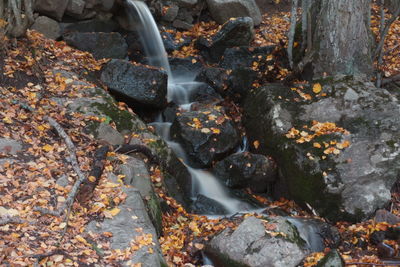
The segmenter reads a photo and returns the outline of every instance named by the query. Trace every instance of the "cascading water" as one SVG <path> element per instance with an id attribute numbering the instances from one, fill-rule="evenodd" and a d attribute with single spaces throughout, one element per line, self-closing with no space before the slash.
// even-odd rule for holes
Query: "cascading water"
<path id="1" fill-rule="evenodd" d="M 127 0 L 128 7 L 138 15 L 140 25 L 138 29 L 145 52 L 151 65 L 163 68 L 168 74 L 168 100 L 180 105 L 181 109 L 185 110 L 190 109 L 189 96 L 201 84 L 194 81 L 193 76 L 189 73 L 183 77 L 174 77 L 169 64 L 166 51 L 164 47 L 163 43 L 156 24 L 146 4 L 139 1 Z M 192 168 L 188 165 L 185 152 L 179 144 L 170 140 L 169 131 L 171 123 L 162 121 L 161 115 L 156 122 L 152 123 L 156 130 L 167 143 L 179 158 L 181 158 L 185 164 L 192 177 L 194 186 L 192 194 L 195 197 L 200 194 L 219 203 L 229 213 L 233 213 L 250 209 L 250 205 L 235 198 L 231 197 L 228 193 L 226 188 L 210 173 L 204 170 Z M 135 21 L 132 16 L 131 21 Z"/>

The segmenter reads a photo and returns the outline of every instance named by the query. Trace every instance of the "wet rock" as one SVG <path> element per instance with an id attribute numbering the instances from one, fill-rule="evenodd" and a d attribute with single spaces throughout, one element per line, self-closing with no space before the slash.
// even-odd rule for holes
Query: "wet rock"
<path id="1" fill-rule="evenodd" d="M 173 23 L 173 27 L 174 27 L 181 30 L 190 30 L 193 26 L 193 24 L 187 22 L 182 20 L 176 19 Z"/>
<path id="2" fill-rule="evenodd" d="M 183 36 L 182 38 L 183 42 L 175 40 L 171 33 L 167 32 L 162 32 L 161 34 L 164 45 L 165 48 L 167 52 L 171 52 L 176 50 L 180 50 L 183 46 L 186 46 L 190 44 L 191 41 L 192 40 Z"/>
<path id="3" fill-rule="evenodd" d="M 251 17 L 255 25 L 259 25 L 262 20 L 261 13 L 255 1 L 256 0 L 207 0 L 208 8 L 212 16 L 219 24 L 223 24 L 231 18 L 242 17 Z"/>
<path id="4" fill-rule="evenodd" d="M 192 94 L 190 96 L 190 102 L 213 103 L 218 103 L 222 101 L 223 99 L 212 87 L 207 84 L 203 83 L 196 87 L 196 88 Z"/>
<path id="5" fill-rule="evenodd" d="M 269 61 L 271 67 L 275 62 L 271 59 L 268 60 L 268 56 L 272 57 L 271 56 L 277 46 L 250 47 L 243 47 L 239 47 L 227 48 L 224 53 L 222 58 L 219 64 L 222 68 L 231 69 L 250 68 L 254 66 L 254 62 L 261 64 L 261 62 Z"/>
<path id="6" fill-rule="evenodd" d="M 39 16 L 31 27 L 31 29 L 35 30 L 41 33 L 46 37 L 50 39 L 54 39 L 54 40 L 60 37 L 61 35 L 61 30 L 60 26 L 58 22 L 52 19 L 45 16 Z"/>
<path id="7" fill-rule="evenodd" d="M 88 231 L 101 234 L 104 232 L 111 232 L 110 245 L 111 249 L 118 249 L 123 250 L 131 247 L 131 243 L 136 238 L 145 234 L 152 237 L 152 242 L 150 245 L 140 247 L 132 256 L 129 260 L 131 264 L 141 264 L 144 266 L 151 266 L 158 267 L 165 266 L 165 261 L 162 256 L 162 253 L 158 241 L 156 231 L 147 213 L 146 207 L 141 197 L 139 190 L 134 188 L 123 187 L 123 191 L 127 196 L 126 200 L 117 207 L 121 210 L 117 215 L 110 219 L 105 219 L 102 221 L 91 221 L 88 225 L 86 229 Z M 139 227 L 143 231 L 132 231 L 132 229 L 138 229 Z M 148 251 L 150 247 L 155 253 L 149 253 Z M 127 261 L 123 263 L 127 264 Z"/>
<path id="8" fill-rule="evenodd" d="M 220 266 L 226 267 L 231 266 L 268 266 L 275 267 L 288 266 L 293 267 L 298 265 L 307 254 L 309 252 L 302 247 L 304 242 L 296 233 L 296 229 L 292 227 L 285 228 L 289 231 L 286 237 L 278 236 L 274 237 L 267 234 L 263 222 L 255 217 L 247 217 L 234 231 L 228 228 L 213 238 L 207 248 L 207 255 L 218 262 Z M 271 224 L 277 231 L 281 231 L 277 222 Z M 296 237 L 297 240 L 291 240 L 288 236 Z"/>
<path id="9" fill-rule="evenodd" d="M 389 212 L 389 211 L 382 209 L 376 211 L 374 220 L 375 220 L 376 223 L 386 222 L 390 224 L 395 224 L 400 223 L 400 217 L 395 215 L 395 214 Z"/>
<path id="10" fill-rule="evenodd" d="M 109 88 L 109 89 L 142 105 L 158 108 L 162 108 L 167 105 L 167 101 L 166 97 L 167 93 L 167 75 L 164 71 L 154 68 L 150 68 L 139 65 L 132 65 L 129 61 L 121 60 L 112 60 L 103 67 L 101 79 Z"/>
<path id="11" fill-rule="evenodd" d="M 122 59 L 126 58 L 128 48 L 124 38 L 118 33 L 91 32 L 70 32 L 63 35 L 63 39 L 65 40 L 67 44 L 77 48 L 78 49 L 92 53 L 96 59 L 109 58 L 113 58 Z"/>
<path id="12" fill-rule="evenodd" d="M 67 176 L 64 174 L 62 175 L 57 179 L 56 184 L 60 186 L 64 187 L 68 186 L 69 183 L 68 176 Z"/>
<path id="13" fill-rule="evenodd" d="M 181 7 L 191 8 L 191 7 L 195 6 L 198 2 L 198 0 L 173 0 L 171 1 L 176 2 L 177 5 Z"/>
<path id="14" fill-rule="evenodd" d="M 199 194 L 194 202 L 192 206 L 192 212 L 193 212 L 197 214 L 216 215 L 227 214 L 228 212 L 219 202 L 209 198 L 201 194 Z"/>
<path id="15" fill-rule="evenodd" d="M 212 36 L 210 41 L 203 37 L 199 38 L 196 44 L 198 48 L 202 51 L 203 55 L 209 58 L 209 60 L 217 62 L 221 58 L 224 53 L 225 49 L 233 47 L 242 46 L 249 46 L 250 43 L 254 36 L 253 27 L 253 22 L 251 18 L 247 17 L 243 17 L 230 20 L 225 24 L 222 27 L 214 36 Z"/>
<path id="16" fill-rule="evenodd" d="M 20 142 L 16 140 L 5 138 L 0 138 L 0 153 L 8 154 L 11 155 L 15 155 L 20 151 L 22 150 L 22 146 Z"/>
<path id="17" fill-rule="evenodd" d="M 185 80 L 192 80 L 201 70 L 203 66 L 200 62 L 198 58 L 194 57 L 189 57 L 185 58 L 169 58 L 169 62 L 171 67 L 171 70 L 174 74 L 174 78 L 175 78 L 179 81 L 181 77 Z"/>
<path id="18" fill-rule="evenodd" d="M 196 81 L 203 82 L 209 85 L 222 95 L 226 95 L 226 91 L 228 87 L 228 82 L 229 76 L 226 70 L 222 68 L 208 67 L 204 67 L 196 77 L 195 79 Z"/>
<path id="19" fill-rule="evenodd" d="M 249 187 L 254 192 L 262 193 L 266 191 L 268 187 L 277 177 L 277 172 L 275 163 L 270 159 L 263 155 L 259 154 L 255 154 L 247 152 L 237 153 L 229 156 L 216 164 L 213 169 L 212 172 L 230 188 L 244 188 Z"/>
<path id="20" fill-rule="evenodd" d="M 333 81 L 324 81 L 322 91 L 326 97 L 316 96 L 309 87 L 302 91 L 311 95 L 311 100 L 302 100 L 301 96 L 285 86 L 274 84 L 256 90 L 246 98 L 244 122 L 252 141 L 256 140 L 260 141 L 259 152 L 268 153 L 276 159 L 282 175 L 275 189 L 276 195 L 284 195 L 292 198 L 301 203 L 307 202 L 322 215 L 334 221 L 341 220 L 361 220 L 372 215 L 375 210 L 384 206 L 391 198 L 390 190 L 397 179 L 400 169 L 400 157 L 399 134 L 400 112 L 398 100 L 385 90 L 375 88 L 372 84 L 350 79 L 344 79 Z M 318 122 L 331 122 L 336 124 L 331 126 L 334 130 L 321 135 Z M 310 142 L 302 141 L 301 136 L 309 136 L 318 132 Z M 299 130 L 299 134 L 285 136 L 292 127 Z"/>
<path id="21" fill-rule="evenodd" d="M 38 13 L 46 15 L 51 17 L 59 21 L 61 21 L 62 18 L 67 8 L 69 1 L 61 0 L 36 0 L 34 6 L 34 11 L 38 12 Z"/>
<path id="22" fill-rule="evenodd" d="M 204 110 L 184 112 L 176 118 L 171 127 L 171 138 L 181 144 L 188 155 L 189 160 L 194 166 L 203 167 L 209 166 L 213 161 L 217 160 L 228 153 L 233 150 L 240 141 L 240 138 L 233 124 L 222 112 L 215 109 L 202 109 Z"/>
<path id="23" fill-rule="evenodd" d="M 332 250 L 322 259 L 320 260 L 316 266 L 319 267 L 343 267 L 345 266 L 345 262 L 337 250 Z"/>

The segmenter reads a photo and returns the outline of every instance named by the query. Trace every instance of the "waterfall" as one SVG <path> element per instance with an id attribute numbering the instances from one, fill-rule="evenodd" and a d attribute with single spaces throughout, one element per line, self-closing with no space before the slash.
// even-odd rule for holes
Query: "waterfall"
<path id="1" fill-rule="evenodd" d="M 150 11 L 147 6 L 144 2 L 131 0 L 127 0 L 128 8 L 134 10 L 138 17 L 140 21 L 140 25 L 137 29 L 141 38 L 142 44 L 149 61 L 149 65 L 160 67 L 164 69 L 168 73 L 169 82 L 173 82 L 173 78 L 170 66 L 168 60 L 166 51 L 160 34 L 158 30 L 157 25 Z M 134 20 L 130 16 L 131 21 Z M 133 14 L 130 11 L 129 14 Z"/>
<path id="2" fill-rule="evenodd" d="M 144 49 L 150 65 L 163 68 L 168 74 L 168 100 L 180 105 L 182 110 L 186 110 L 190 109 L 189 96 L 202 84 L 194 81 L 194 77 L 189 73 L 186 75 L 174 78 L 169 64 L 167 54 L 156 24 L 146 4 L 139 1 L 127 0 L 128 7 L 138 16 L 140 25 L 138 29 Z M 194 201 L 199 193 L 200 194 L 221 204 L 227 212 L 232 213 L 248 210 L 252 207 L 248 203 L 244 202 L 230 196 L 226 187 L 214 176 L 209 172 L 205 170 L 192 168 L 188 164 L 186 153 L 180 144 L 170 140 L 170 132 L 171 122 L 164 122 L 161 115 L 157 120 L 149 125 L 155 127 L 156 131 L 167 143 L 177 156 L 183 161 L 191 176 L 194 186 L 192 192 Z M 134 20 L 133 14 L 129 13 L 130 21 Z"/>

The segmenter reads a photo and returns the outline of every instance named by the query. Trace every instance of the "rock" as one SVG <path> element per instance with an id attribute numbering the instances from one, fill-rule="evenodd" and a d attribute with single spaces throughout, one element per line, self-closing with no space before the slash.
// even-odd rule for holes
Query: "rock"
<path id="1" fill-rule="evenodd" d="M 261 13 L 255 1 L 256 0 L 207 0 L 208 8 L 214 20 L 218 22 L 219 24 L 223 24 L 231 18 L 242 17 L 251 17 L 255 25 L 259 25 L 262 20 Z"/>
<path id="2" fill-rule="evenodd" d="M 82 15 L 85 7 L 85 2 L 82 0 L 69 0 L 68 3 L 66 10 L 66 13 L 71 16 L 77 16 Z"/>
<path id="3" fill-rule="evenodd" d="M 69 183 L 68 176 L 64 174 L 62 175 L 57 179 L 56 184 L 60 186 L 65 187 L 69 185 Z"/>
<path id="4" fill-rule="evenodd" d="M 61 35 L 61 30 L 60 26 L 58 22 L 52 19 L 45 16 L 39 16 L 31 27 L 31 29 L 35 30 L 41 33 L 46 37 L 50 39 L 54 39 L 54 40 L 60 37 Z"/>
<path id="5" fill-rule="evenodd" d="M 254 154 L 247 152 L 237 153 L 229 156 L 216 164 L 212 170 L 212 172 L 230 188 L 244 188 L 249 187 L 254 192 L 261 193 L 266 191 L 268 187 L 277 177 L 277 172 L 275 163 L 264 155 L 258 154 Z"/>
<path id="6" fill-rule="evenodd" d="M 198 58 L 194 57 L 180 58 L 172 57 L 174 58 L 169 58 L 169 62 L 171 67 L 171 71 L 174 73 L 174 77 L 176 77 L 179 83 L 179 78 L 184 77 L 184 80 L 190 80 L 194 79 L 201 70 L 203 66 L 200 62 Z"/>
<path id="7" fill-rule="evenodd" d="M 208 53 L 209 59 L 213 61 L 217 61 L 221 58 L 224 53 L 225 49 L 233 47 L 242 46 L 249 46 L 250 43 L 254 36 L 253 27 L 253 22 L 251 18 L 247 17 L 241 17 L 239 18 L 233 19 L 224 24 L 220 30 L 216 34 L 212 36 L 210 41 L 203 37 L 199 38 L 196 44 L 199 49 L 204 53 L 204 52 Z"/>
<path id="8" fill-rule="evenodd" d="M 196 77 L 195 80 L 201 82 L 203 82 L 209 85 L 216 90 L 219 94 L 224 95 L 226 95 L 226 91 L 228 87 L 228 84 L 229 76 L 226 70 L 222 68 L 210 67 L 204 67 Z"/>
<path id="9" fill-rule="evenodd" d="M 248 47 L 244 46 L 240 47 L 227 48 L 224 52 L 223 57 L 219 63 L 220 67 L 227 69 L 232 69 L 249 68 L 253 67 L 254 62 L 257 62 L 259 66 L 263 62 L 269 61 L 269 65 L 272 66 L 276 63 L 272 59 L 268 59 L 272 54 L 276 48 L 276 46 L 272 46 L 254 47 Z"/>
<path id="10" fill-rule="evenodd" d="M 154 68 L 149 68 L 144 66 L 131 64 L 129 61 L 121 60 L 112 60 L 103 67 L 101 75 L 102 82 L 115 92 L 132 100 L 140 104 L 147 106 L 158 108 L 166 107 L 167 103 L 167 75 L 164 71 Z"/>
<path id="11" fill-rule="evenodd" d="M 202 110 L 185 112 L 178 116 L 176 118 L 171 127 L 171 138 L 181 144 L 183 148 L 187 153 L 189 162 L 198 167 L 208 167 L 213 161 L 217 160 L 234 149 L 240 141 L 240 138 L 232 122 L 224 116 L 227 116 L 225 114 L 215 109 L 204 109 Z"/>
<path id="12" fill-rule="evenodd" d="M 171 33 L 167 32 L 162 32 L 161 34 L 164 45 L 165 48 L 167 52 L 171 52 L 176 50 L 180 50 L 183 46 L 186 46 L 190 44 L 191 43 L 191 39 L 187 38 L 186 36 L 182 36 L 182 42 L 175 40 Z"/>
<path id="13" fill-rule="evenodd" d="M 157 238 L 157 234 L 146 211 L 146 208 L 141 197 L 139 190 L 134 188 L 124 187 L 123 190 L 127 197 L 125 201 L 118 206 L 120 212 L 111 219 L 105 219 L 102 221 L 91 221 L 86 228 L 86 231 L 96 233 L 111 232 L 110 245 L 111 249 L 118 249 L 123 250 L 131 247 L 131 242 L 135 240 L 138 236 L 146 235 L 152 238 L 152 244 L 145 246 L 141 246 L 133 255 L 129 260 L 131 264 L 142 264 L 142 266 L 149 266 L 160 267 L 166 265 L 165 260 L 163 259 L 161 250 Z M 127 264 L 128 260 L 125 262 L 121 262 L 122 266 Z M 155 252 L 149 253 L 149 247 Z M 139 232 L 132 229 L 143 229 Z"/>
<path id="14" fill-rule="evenodd" d="M 320 260 L 316 266 L 319 267 L 343 267 L 345 266 L 345 262 L 337 250 L 331 250 L 324 258 Z"/>
<path id="15" fill-rule="evenodd" d="M 77 31 L 78 32 L 102 32 L 109 33 L 117 30 L 118 28 L 118 24 L 111 20 L 106 20 L 90 19 L 92 20 L 88 20 L 71 23 L 62 23 L 61 25 L 64 33 Z"/>
<path id="16" fill-rule="evenodd" d="M 180 7 L 185 7 L 190 8 L 195 6 L 198 2 L 198 0 L 171 0 L 174 2 Z"/>
<path id="17" fill-rule="evenodd" d="M 179 10 L 179 6 L 173 4 L 169 6 L 168 6 L 165 12 L 162 17 L 162 21 L 163 20 L 167 22 L 171 22 L 177 17 Z"/>
<path id="18" fill-rule="evenodd" d="M 218 103 L 222 101 L 223 99 L 212 87 L 207 84 L 203 83 L 200 83 L 196 88 L 190 95 L 190 102 L 212 103 Z"/>
<path id="19" fill-rule="evenodd" d="M 121 134 L 110 125 L 106 123 L 100 123 L 95 132 L 95 133 L 94 137 L 99 140 L 107 142 L 108 144 L 115 145 L 122 145 L 124 142 L 124 138 L 122 134 Z"/>
<path id="20" fill-rule="evenodd" d="M 389 212 L 389 211 L 382 209 L 376 211 L 374 220 L 377 223 L 385 222 L 392 225 L 400 223 L 400 217 L 395 215 L 395 214 Z"/>
<path id="21" fill-rule="evenodd" d="M 182 30 L 190 30 L 193 26 L 193 24 L 189 23 L 188 22 L 177 19 L 175 20 L 174 20 L 172 25 L 176 28 Z"/>
<path id="22" fill-rule="evenodd" d="M 209 198 L 201 194 L 199 194 L 196 199 L 192 205 L 192 210 L 191 212 L 198 214 L 215 215 L 228 214 L 228 211 L 217 201 Z"/>
<path id="23" fill-rule="evenodd" d="M 20 142 L 16 140 L 5 138 L 0 138 L 0 153 L 8 154 L 11 155 L 15 155 L 22 150 L 22 146 Z"/>
<path id="24" fill-rule="evenodd" d="M 302 259 L 306 256 L 308 252 L 302 245 L 304 242 L 296 235 L 297 240 L 293 241 L 288 238 L 291 234 L 296 233 L 296 229 L 292 227 L 289 231 L 289 235 L 285 237 L 279 236 L 271 236 L 267 233 L 262 221 L 254 217 L 248 217 L 239 225 L 237 229 L 233 231 L 229 228 L 225 229 L 224 231 L 213 238 L 206 249 L 207 253 L 212 259 L 216 259 L 221 267 L 235 266 L 264 266 L 279 267 L 283 266 L 294 267 L 301 263 Z M 279 230 L 279 223 L 272 223 L 273 228 Z"/>
<path id="25" fill-rule="evenodd" d="M 113 7 L 115 3 L 115 0 L 100 0 L 99 2 L 101 10 L 104 11 L 110 11 Z"/>
<path id="26" fill-rule="evenodd" d="M 123 165 L 119 165 L 116 169 L 117 173 L 124 175 L 123 181 L 126 185 L 130 185 L 138 189 L 143 200 L 146 205 L 150 218 L 157 231 L 159 236 L 162 232 L 162 214 L 160 206 L 160 202 L 154 190 L 149 172 L 148 171 L 146 163 L 142 159 L 138 157 L 130 156 Z"/>
<path id="27" fill-rule="evenodd" d="M 244 123 L 251 138 L 250 142 L 257 140 L 260 144 L 257 152 L 268 153 L 277 161 L 281 175 L 275 190 L 277 196 L 284 195 L 302 203 L 306 202 L 318 212 L 332 221 L 343 220 L 359 221 L 372 215 L 376 209 L 381 208 L 391 199 L 390 191 L 399 174 L 400 166 L 399 126 L 400 112 L 398 100 L 385 90 L 375 88 L 372 84 L 350 79 L 324 81 L 322 91 L 327 96 L 315 96 L 310 87 L 301 91 L 312 96 L 310 100 L 303 100 L 299 94 L 282 85 L 272 84 L 254 91 L 246 98 Z M 307 143 L 307 137 L 314 137 Z M 292 127 L 300 131 L 296 134 Z M 334 124 L 321 124 L 329 121 Z"/>
<path id="28" fill-rule="evenodd" d="M 118 33 L 88 32 L 70 32 L 63 35 L 63 39 L 65 40 L 67 44 L 77 48 L 78 49 L 89 52 L 93 54 L 94 58 L 98 59 L 107 58 L 113 58 L 122 59 L 126 58 L 128 46 L 127 45 L 124 38 Z"/>
<path id="29" fill-rule="evenodd" d="M 38 12 L 45 15 L 49 16 L 59 21 L 61 21 L 62 18 L 67 8 L 69 1 L 63 0 L 36 0 L 34 4 L 34 11 Z"/>

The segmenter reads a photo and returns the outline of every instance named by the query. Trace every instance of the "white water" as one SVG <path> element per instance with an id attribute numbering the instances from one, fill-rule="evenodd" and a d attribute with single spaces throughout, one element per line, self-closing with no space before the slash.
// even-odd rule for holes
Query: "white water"
<path id="1" fill-rule="evenodd" d="M 181 110 L 190 110 L 191 104 L 189 100 L 190 95 L 202 84 L 194 81 L 194 76 L 190 73 L 183 77 L 174 77 L 170 67 L 165 49 L 156 24 L 148 8 L 144 2 L 129 0 L 127 2 L 129 7 L 137 12 L 140 22 L 139 33 L 147 56 L 149 60 L 149 64 L 155 66 L 163 68 L 168 74 L 168 101 L 172 101 L 180 106 Z M 251 208 L 249 204 L 232 197 L 228 193 L 227 188 L 214 176 L 210 172 L 188 166 L 187 156 L 181 145 L 170 140 L 170 132 L 171 122 L 163 122 L 161 114 L 151 125 L 155 128 L 157 132 L 167 143 L 174 152 L 184 163 L 191 175 L 193 187 L 192 193 L 194 200 L 200 194 L 219 203 L 225 208 L 227 212 L 231 214 L 242 211 L 248 210 Z"/>

